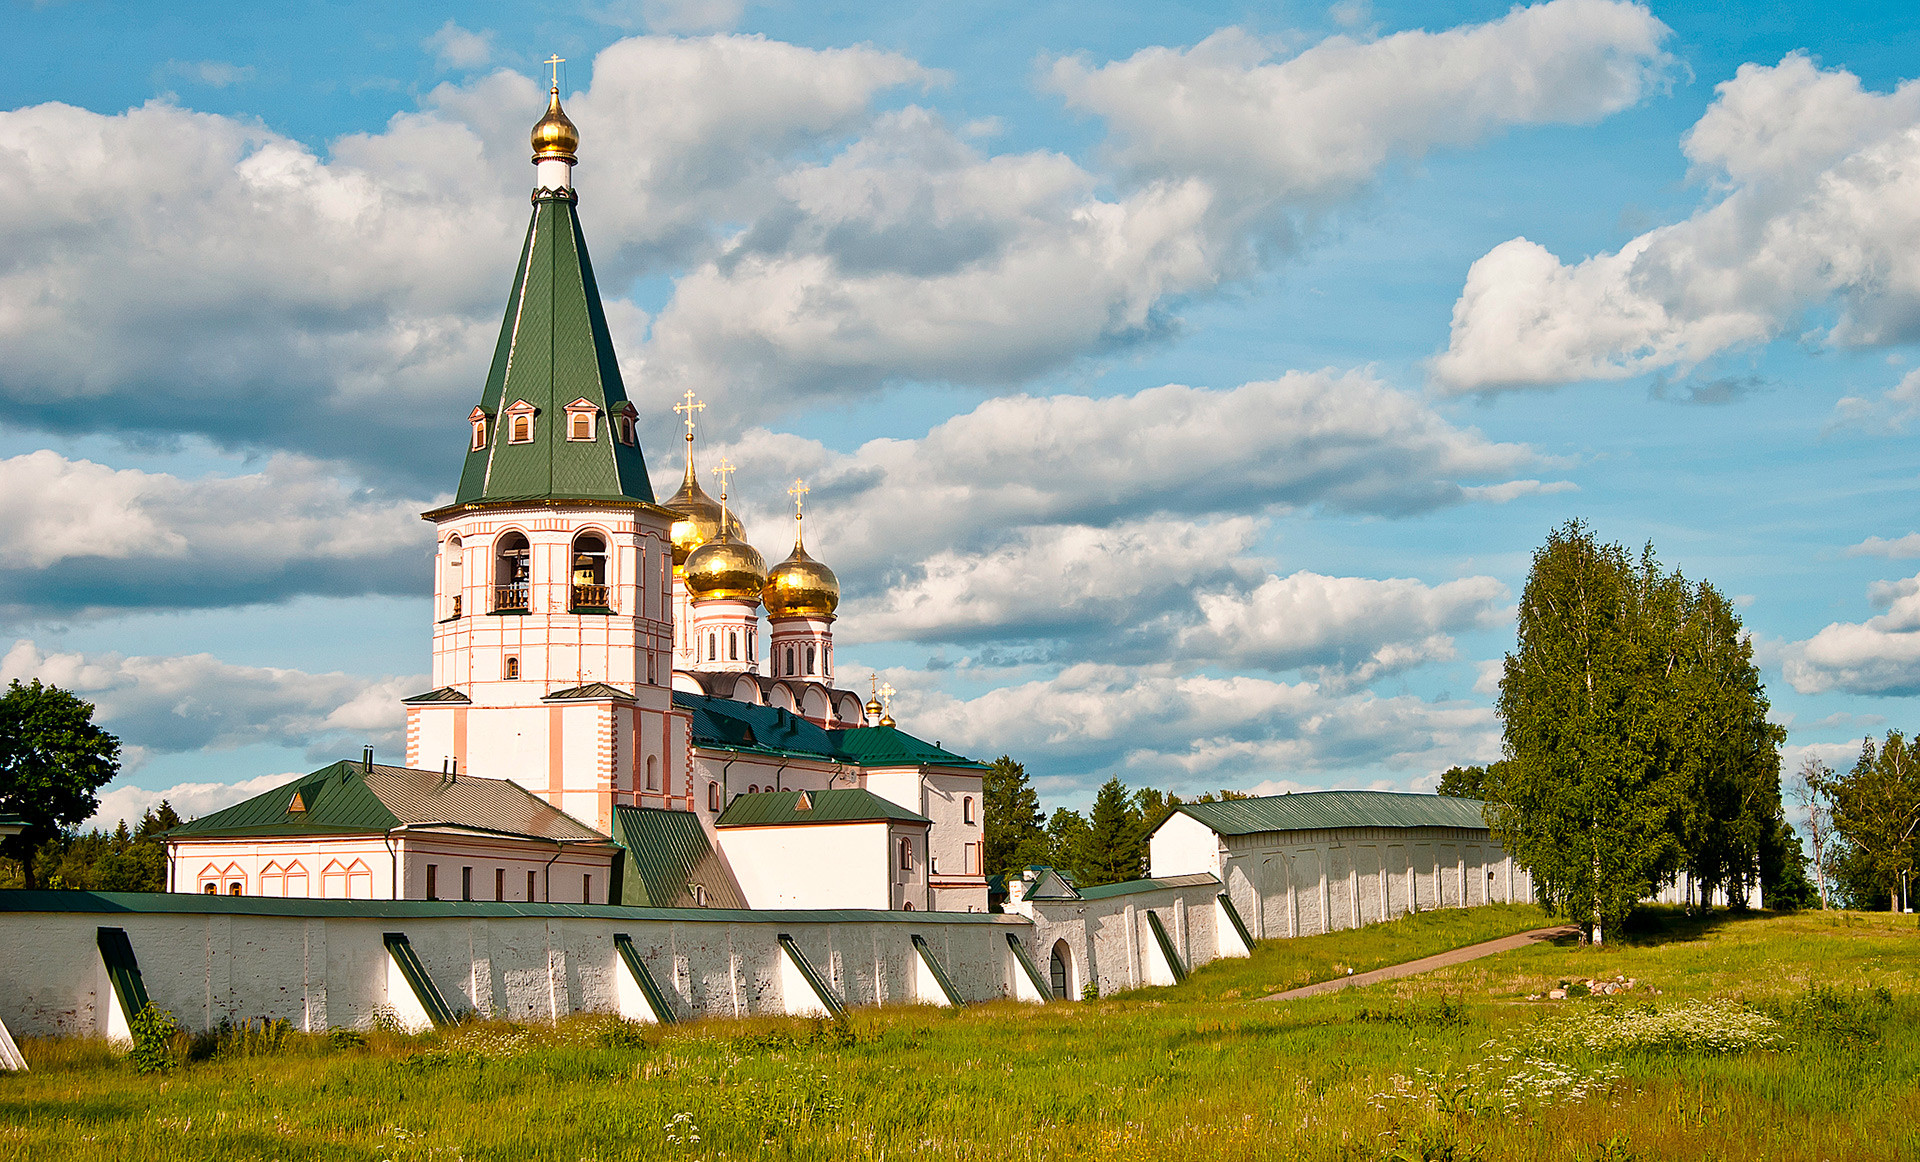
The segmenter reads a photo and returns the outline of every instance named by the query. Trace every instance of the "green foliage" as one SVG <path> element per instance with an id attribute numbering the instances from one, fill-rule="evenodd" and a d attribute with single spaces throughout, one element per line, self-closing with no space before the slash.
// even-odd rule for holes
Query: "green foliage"
<path id="1" fill-rule="evenodd" d="M 66 890 L 159 892 L 165 890 L 166 856 L 164 833 L 183 821 L 165 800 L 157 808 L 147 809 L 136 828 L 128 829 L 124 821 L 111 833 L 93 829 L 84 833 L 63 832 L 41 845 L 34 859 L 41 887 Z M 23 887 L 19 866 L 8 861 L 11 866 L 0 870 L 0 887 Z"/>
<path id="2" fill-rule="evenodd" d="M 983 778 L 984 872 L 989 875 L 1013 875 L 1026 866 L 1049 863 L 1053 855 L 1044 825 L 1038 795 L 1031 786 L 1023 765 L 1004 755 L 993 762 Z"/>
<path id="3" fill-rule="evenodd" d="M 1082 878 L 1076 882 L 1080 886 L 1095 886 L 1139 878 L 1144 874 L 1146 861 L 1145 836 L 1138 808 L 1117 776 L 1103 784 L 1096 795 L 1083 848 L 1074 866 Z"/>
<path id="4" fill-rule="evenodd" d="M 1495 828 L 1509 851 L 1530 871 L 1548 908 L 1575 917 L 1585 926 L 1615 927 L 1658 885 L 1685 869 L 1703 886 L 1723 886 L 1737 899 L 1761 872 L 1762 854 L 1782 819 L 1777 752 L 1785 730 L 1767 721 L 1768 704 L 1749 642 L 1730 603 L 1712 586 L 1662 568 L 1649 545 L 1634 561 L 1620 545 L 1602 545 L 1576 520 L 1554 531 L 1536 555 L 1520 604 L 1517 649 L 1506 657 L 1499 698 L 1507 760 L 1488 773 L 1485 790 Z"/>
<path id="5" fill-rule="evenodd" d="M 1489 781 L 1489 768 L 1478 766 L 1453 766 L 1443 773 L 1436 791 L 1437 795 L 1484 800 L 1487 796 Z M 1495 779 L 1504 764 L 1494 763 L 1492 767 Z"/>
<path id="6" fill-rule="evenodd" d="M 119 741 L 91 722 L 94 707 L 68 691 L 34 680 L 25 686 L 15 679 L 0 700 L 0 813 L 22 817 L 28 824 L 21 834 L 0 841 L 0 853 L 20 862 L 23 887 L 36 886 L 34 852 L 44 843 L 91 816 L 97 807 L 96 791 L 119 773 Z"/>
<path id="7" fill-rule="evenodd" d="M 1044 862 L 1067 873 L 1077 882 L 1081 882 L 1081 861 L 1085 858 L 1090 832 L 1088 820 L 1076 811 L 1061 807 L 1054 811 L 1047 824 L 1048 857 Z"/>
<path id="8" fill-rule="evenodd" d="M 178 1063 L 177 1039 L 180 1031 L 178 1023 L 171 1013 L 149 1002 L 133 1016 L 129 1026 L 133 1044 L 129 1059 L 137 1073 L 170 1073 Z"/>
<path id="9" fill-rule="evenodd" d="M 1920 865 L 1920 736 L 1909 742 L 1900 731 L 1890 731 L 1881 745 L 1864 739 L 1861 755 L 1846 776 L 1822 772 L 1809 779 L 1831 804 L 1833 825 L 1840 847 L 1836 870 L 1839 879 L 1857 907 L 1877 895 L 1890 904 L 1903 871 L 1911 875 Z"/>

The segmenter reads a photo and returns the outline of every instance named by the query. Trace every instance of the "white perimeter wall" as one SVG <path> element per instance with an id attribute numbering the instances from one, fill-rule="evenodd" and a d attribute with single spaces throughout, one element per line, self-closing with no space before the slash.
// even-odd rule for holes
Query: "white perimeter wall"
<path id="1" fill-rule="evenodd" d="M 480 916 L 483 906 L 444 905 L 447 915 L 310 917 L 297 914 L 157 912 L 0 912 L 0 1018 L 17 1036 L 105 1035 L 113 996 L 97 949 L 96 930 L 102 926 L 126 930 L 151 999 L 196 1030 L 250 1018 L 284 1019 L 303 1030 L 366 1026 L 383 1006 L 405 1012 L 405 998 L 389 995 L 393 975 L 382 933 L 404 932 L 442 994 L 455 1010 L 531 1022 L 582 1011 L 619 1011 L 621 992 L 614 934 L 628 934 L 679 1017 L 804 1012 L 812 999 L 784 993 L 778 934 L 790 935 L 846 1005 L 939 1003 L 919 989 L 912 934 L 928 940 L 963 998 L 971 1002 L 1013 996 L 1017 971 L 1005 933 L 1031 938 L 1029 924 L 1017 917 L 955 919 L 932 913 L 882 913 L 872 919 L 836 918 L 832 924 L 800 912 L 742 921 L 693 911 L 596 916 Z"/>
<path id="2" fill-rule="evenodd" d="M 1059 943 L 1069 957 L 1068 997 L 1078 999 L 1087 980 L 1097 981 L 1102 995 L 1134 987 L 1174 983 L 1163 962 L 1146 914 L 1156 912 L 1186 971 L 1222 956 L 1240 954 L 1237 941 L 1221 929 L 1228 923 L 1218 907 L 1219 884 L 1152 890 L 1088 901 L 1040 901 L 1029 904 L 1035 927 L 1028 948 L 1043 976 L 1048 976 L 1051 951 Z"/>
<path id="3" fill-rule="evenodd" d="M 893 864 L 889 862 L 890 826 L 884 821 L 769 827 L 729 827 L 714 830 L 715 836 L 750 908 L 842 908 L 889 909 L 897 906 L 892 897 Z"/>

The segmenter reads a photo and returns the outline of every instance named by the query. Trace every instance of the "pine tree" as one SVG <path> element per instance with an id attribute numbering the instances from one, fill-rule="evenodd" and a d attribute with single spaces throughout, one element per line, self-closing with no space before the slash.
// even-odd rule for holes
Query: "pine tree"
<path id="1" fill-rule="evenodd" d="M 1004 755 L 991 765 L 983 779 L 984 819 L 984 869 L 987 874 L 1017 874 L 1023 867 L 1048 862 L 1049 845 L 1037 794 L 1030 785 L 1023 765 Z"/>
<path id="2" fill-rule="evenodd" d="M 1090 829 L 1087 819 L 1079 813 L 1060 806 L 1049 818 L 1047 826 L 1047 857 L 1043 862 L 1065 873 L 1076 883 L 1082 882 L 1084 863 L 1088 853 Z"/>
<path id="3" fill-rule="evenodd" d="M 1102 785 L 1094 802 L 1086 838 L 1086 854 L 1079 869 L 1085 877 L 1080 886 L 1091 886 L 1118 882 L 1139 878 L 1144 871 L 1144 835 L 1138 810 L 1116 775 Z"/>

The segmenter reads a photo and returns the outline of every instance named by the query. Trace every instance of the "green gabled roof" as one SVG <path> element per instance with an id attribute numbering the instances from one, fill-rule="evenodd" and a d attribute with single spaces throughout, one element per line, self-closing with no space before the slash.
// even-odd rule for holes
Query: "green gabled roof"
<path id="1" fill-rule="evenodd" d="M 1181 803 L 1173 811 L 1193 817 L 1222 835 L 1240 835 L 1271 831 L 1355 827 L 1403 827 L 1488 828 L 1483 801 L 1429 794 L 1342 790 L 1333 790 L 1215 802 Z"/>
<path id="2" fill-rule="evenodd" d="M 343 760 L 235 805 L 174 828 L 167 835 L 180 838 L 231 838 L 386 833 L 398 827 L 441 827 L 570 843 L 606 843 L 608 839 L 510 780 L 467 777 L 451 778 L 444 773 L 375 764 L 369 772 L 363 764 Z M 296 794 L 303 810 L 292 810 Z"/>
<path id="3" fill-rule="evenodd" d="M 888 821 L 930 824 L 932 820 L 869 791 L 857 787 L 815 791 L 778 791 L 737 795 L 715 822 L 715 827 L 790 825 Z M 802 809 L 803 798 L 810 804 Z"/>
<path id="4" fill-rule="evenodd" d="M 1079 898 L 1079 891 L 1065 874 L 1051 867 L 1040 865 L 1031 865 L 1027 870 L 1034 875 L 1023 890 L 1023 900 L 1043 899 L 1048 900 Z"/>
<path id="5" fill-rule="evenodd" d="M 640 447 L 619 442 L 613 416 L 627 398 L 573 200 L 564 196 L 537 197 L 480 407 L 489 414 L 488 446 L 468 453 L 454 503 L 618 499 L 652 503 L 653 495 Z M 599 409 L 593 441 L 569 441 L 565 407 L 583 398 Z M 505 412 L 520 400 L 537 408 L 532 442 L 509 444 Z"/>
<path id="6" fill-rule="evenodd" d="M 871 767 L 926 765 L 985 769 L 987 765 L 946 750 L 890 726 L 848 728 L 831 731 L 836 748 L 848 761 Z"/>
<path id="7" fill-rule="evenodd" d="M 685 811 L 616 805 L 612 835 L 624 850 L 620 874 L 619 903 L 625 906 L 743 908 L 747 906 L 733 878 L 712 848 L 695 814 Z M 705 890 L 705 904 L 698 904 L 692 888 L 697 884 Z"/>
<path id="8" fill-rule="evenodd" d="M 343 759 L 274 789 L 171 829 L 170 837 L 211 837 L 235 835 L 285 836 L 361 833 L 384 833 L 399 825 L 399 819 L 368 786 L 363 765 Z M 296 793 L 305 810 L 290 811 Z"/>

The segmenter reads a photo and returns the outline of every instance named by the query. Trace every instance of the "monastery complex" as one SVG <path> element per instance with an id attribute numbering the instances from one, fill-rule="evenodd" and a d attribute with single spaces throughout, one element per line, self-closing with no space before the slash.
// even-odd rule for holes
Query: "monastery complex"
<path id="1" fill-rule="evenodd" d="M 345 759 L 170 833 L 168 894 L 9 893 L 0 902 L 0 939 L 17 951 L 0 960 L 0 1019 L 20 1033 L 125 1033 L 127 1017 L 149 998 L 196 1026 L 267 1016 L 307 1029 L 362 1024 L 385 1012 L 416 1026 L 472 1012 L 531 1020 L 598 1008 L 659 1022 L 707 1013 L 836 1012 L 848 1005 L 1063 999 L 1180 979 L 1196 963 L 1249 952 L 1254 941 L 1358 926 L 1421 909 L 1532 899 L 1531 882 L 1490 836 L 1478 802 L 1427 795 L 1337 791 L 1180 806 L 1151 836 L 1151 878 L 1083 889 L 1052 868 L 1031 868 L 991 904 L 984 860 L 984 765 L 898 728 L 882 691 L 841 686 L 833 649 L 840 583 L 804 546 L 804 485 L 796 481 L 792 550 L 770 568 L 728 503 L 729 463 L 713 464 L 714 492 L 703 486 L 695 449 L 699 400 L 682 399 L 684 477 L 672 497 L 655 500 L 640 438 L 656 421 L 629 402 L 595 283 L 571 181 L 580 139 L 555 89 L 534 134 L 532 216 L 452 503 L 423 515 L 436 528 L 431 688 L 407 699 L 404 762 Z"/>

